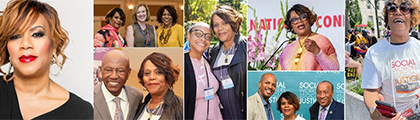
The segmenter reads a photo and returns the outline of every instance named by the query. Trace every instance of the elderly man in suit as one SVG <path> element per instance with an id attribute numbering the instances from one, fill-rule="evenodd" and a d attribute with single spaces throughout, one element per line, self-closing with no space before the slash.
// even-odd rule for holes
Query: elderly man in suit
<path id="1" fill-rule="evenodd" d="M 330 82 L 325 80 L 325 81 L 320 82 L 317 87 L 316 92 L 317 101 L 311 106 L 309 110 L 310 112 L 310 116 L 311 120 L 332 120 L 330 119 L 339 120 L 343 120 L 344 118 L 344 106 L 343 104 L 338 102 L 333 99 L 334 91 L 333 84 Z"/>
<path id="2" fill-rule="evenodd" d="M 118 50 L 111 50 L 105 54 L 102 60 L 102 66 L 101 64 L 100 69 L 102 76 L 102 83 L 96 84 L 94 87 L 94 119 L 113 120 L 130 120 L 134 119 L 135 113 L 140 102 L 142 103 L 143 95 L 140 91 L 133 87 L 125 85 L 131 70 L 129 63 L 129 59 L 122 51 Z"/>
<path id="3" fill-rule="evenodd" d="M 275 76 L 271 73 L 264 73 L 266 74 L 262 75 L 261 79 L 258 84 L 259 88 L 258 92 L 248 98 L 247 105 L 248 105 L 247 110 L 248 108 L 248 119 L 251 120 L 274 120 L 274 117 L 272 112 L 271 105 L 268 100 L 274 93 L 276 89 L 277 80 L 276 80 Z"/>

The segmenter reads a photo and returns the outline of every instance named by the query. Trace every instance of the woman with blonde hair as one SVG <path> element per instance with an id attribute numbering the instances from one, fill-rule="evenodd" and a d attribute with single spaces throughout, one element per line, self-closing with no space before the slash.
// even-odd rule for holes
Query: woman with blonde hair
<path id="1" fill-rule="evenodd" d="M 150 13 L 149 9 L 146 4 L 137 4 L 134 8 L 134 13 L 133 11 L 132 18 L 136 22 L 127 27 L 126 38 L 126 42 L 127 40 L 128 47 L 156 47 L 156 37 L 157 39 L 156 31 L 153 25 L 147 23 L 150 19 Z"/>
<path id="2" fill-rule="evenodd" d="M 16 0 L 9 3 L 5 9 L 4 13 L 0 19 L 0 65 L 4 65 L 10 62 L 10 67 L 7 72 L 0 70 L 4 75 L 0 83 L 0 119 L 93 119 L 93 110 L 91 104 L 57 84 L 50 77 L 50 75 L 54 76 L 58 74 L 50 73 L 50 66 L 55 63 L 61 69 L 67 58 L 63 52 L 69 41 L 66 31 L 61 27 L 57 12 L 54 8 L 47 4 L 32 0 Z M 10 71 L 13 67 L 13 73 Z"/>

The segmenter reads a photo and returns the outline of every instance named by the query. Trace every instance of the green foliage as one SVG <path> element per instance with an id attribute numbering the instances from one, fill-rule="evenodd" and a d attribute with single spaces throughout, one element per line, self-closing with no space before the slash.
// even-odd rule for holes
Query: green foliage
<path id="1" fill-rule="evenodd" d="M 185 26 L 184 27 L 187 31 L 187 27 L 190 23 L 195 22 L 204 22 L 210 24 L 211 18 L 211 13 L 216 9 L 217 5 L 222 5 L 224 4 L 229 5 L 239 12 L 241 13 L 244 18 L 244 19 L 241 25 L 241 29 L 240 31 L 242 35 L 247 35 L 247 29 L 246 31 L 247 26 L 246 23 L 247 9 L 247 5 L 246 7 L 247 1 L 245 0 L 185 0 L 184 13 Z M 213 35 L 211 46 L 218 43 L 218 39 L 217 36 Z M 184 38 L 186 39 L 186 35 Z"/>
<path id="2" fill-rule="evenodd" d="M 358 0 L 349 0 L 349 2 L 348 7 L 345 8 L 348 8 L 347 15 L 348 13 L 348 19 L 350 23 L 350 26 L 356 27 L 355 26 L 362 22 L 362 16 L 361 14 L 359 5 Z"/>
<path id="3" fill-rule="evenodd" d="M 351 86 L 348 87 L 350 91 L 351 91 L 360 95 L 363 96 L 363 90 L 365 89 L 361 88 L 361 77 L 358 77 L 360 78 L 356 81 L 358 81 L 355 85 Z"/>
<path id="4" fill-rule="evenodd" d="M 374 26 L 372 21 L 367 21 L 367 25 L 369 26 L 369 29 Z"/>

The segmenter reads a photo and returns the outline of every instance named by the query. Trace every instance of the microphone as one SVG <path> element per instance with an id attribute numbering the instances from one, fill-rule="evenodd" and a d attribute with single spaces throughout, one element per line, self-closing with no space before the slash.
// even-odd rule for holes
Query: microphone
<path id="1" fill-rule="evenodd" d="M 291 41 L 295 41 L 297 39 L 295 38 L 291 38 L 293 39 L 283 41 L 281 45 L 274 51 L 276 52 L 273 52 L 273 53 L 270 57 L 264 64 L 260 69 L 260 70 L 264 70 L 263 69 L 268 63 L 271 59 L 278 51 L 280 49 L 284 43 Z"/>

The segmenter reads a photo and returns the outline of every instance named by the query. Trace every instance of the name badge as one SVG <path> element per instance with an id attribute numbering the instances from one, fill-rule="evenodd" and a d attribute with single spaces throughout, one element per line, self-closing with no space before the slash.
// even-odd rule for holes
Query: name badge
<path id="1" fill-rule="evenodd" d="M 204 89 L 205 98 L 206 102 L 208 100 L 210 100 L 214 98 L 214 89 L 215 88 L 212 87 Z"/>
<path id="2" fill-rule="evenodd" d="M 228 79 L 223 79 L 222 82 L 223 88 L 224 90 L 227 89 L 233 88 L 234 86 L 233 82 L 231 78 L 226 78 Z"/>

